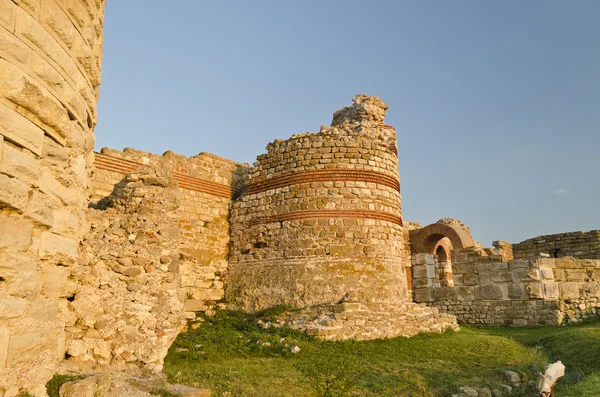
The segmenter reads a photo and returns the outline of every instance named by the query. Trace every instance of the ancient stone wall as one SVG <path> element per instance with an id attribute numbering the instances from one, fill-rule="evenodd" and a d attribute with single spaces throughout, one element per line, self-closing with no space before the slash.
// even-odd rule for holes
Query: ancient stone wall
<path id="1" fill-rule="evenodd" d="M 181 196 L 181 204 L 177 210 L 180 234 L 178 251 L 181 256 L 181 286 L 179 293 L 188 311 L 206 311 L 224 297 L 224 282 L 227 274 L 229 241 L 229 207 L 231 200 L 242 193 L 244 177 L 247 172 L 247 166 L 204 152 L 189 158 L 169 152 L 161 156 L 127 148 L 123 152 L 104 148 L 96 156 L 91 180 L 92 202 L 112 193 L 113 188 L 127 173 L 137 169 L 157 167 L 170 170 L 178 183 Z"/>
<path id="2" fill-rule="evenodd" d="M 587 232 L 580 232 L 582 231 L 550 235 L 541 236 L 526 240 L 517 244 L 513 244 L 514 258 L 521 259 L 534 258 L 539 256 L 539 254 L 546 254 L 552 257 L 558 258 L 567 256 L 584 259 L 600 259 L 600 229 Z"/>
<path id="3" fill-rule="evenodd" d="M 104 0 L 76 0 L 66 1 L 44 0 L 30 1 L 0 0 L 0 394 L 11 397 L 25 389 L 40 396 L 45 394 L 44 384 L 52 376 L 57 362 L 64 358 L 65 350 L 64 317 L 76 284 L 70 279 L 77 263 L 80 241 L 86 229 L 84 211 L 87 204 L 88 168 L 92 161 L 91 151 L 95 142 L 93 128 L 97 119 L 96 108 L 100 79 Z"/>
<path id="4" fill-rule="evenodd" d="M 600 261 L 570 258 L 554 259 L 547 258 L 527 259 L 510 259 L 500 253 L 472 247 L 464 249 L 455 250 L 452 256 L 452 266 L 454 286 L 450 287 L 441 286 L 436 271 L 438 265 L 436 256 L 429 254 L 413 254 L 413 272 L 414 298 L 416 302 L 422 302 L 439 308 L 442 312 L 456 315 L 459 322 L 470 324 L 493 325 L 554 325 L 566 322 L 578 321 L 583 318 L 600 314 Z"/>
<path id="5" fill-rule="evenodd" d="M 164 356 L 184 324 L 184 307 L 178 295 L 180 284 L 179 223 L 177 210 L 181 202 L 180 190 L 167 168 L 141 170 L 130 173 L 115 187 L 114 192 L 88 211 L 90 229 L 83 242 L 77 272 L 71 276 L 77 285 L 65 317 L 67 340 L 66 346 L 69 368 L 84 368 L 92 364 L 109 365 L 114 369 L 143 367 L 156 372 L 161 370 Z"/>
<path id="6" fill-rule="evenodd" d="M 231 207 L 231 250 L 229 280 L 226 296 L 233 306 L 251 311 L 285 303 L 301 307 L 338 301 L 349 293 L 357 294 L 360 301 L 400 302 L 407 299 L 406 275 L 404 267 L 405 257 L 401 215 L 398 168 L 394 129 L 383 122 L 386 106 L 377 98 L 358 95 L 354 100 L 356 105 L 335 113 L 332 127 L 322 127 L 320 133 L 296 135 L 285 141 L 277 140 L 267 146 L 267 153 L 259 156 L 248 178 L 246 191 Z"/>

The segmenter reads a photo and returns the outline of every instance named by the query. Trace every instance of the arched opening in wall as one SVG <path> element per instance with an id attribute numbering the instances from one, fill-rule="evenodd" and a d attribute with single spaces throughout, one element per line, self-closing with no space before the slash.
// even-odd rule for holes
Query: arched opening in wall
<path id="1" fill-rule="evenodd" d="M 454 285 L 453 280 L 451 257 L 451 253 L 454 248 L 452 242 L 449 237 L 445 236 L 442 234 L 431 234 L 424 240 L 424 247 L 426 251 L 435 255 L 437 260 L 436 273 L 437 278 L 441 287 L 452 286 Z"/>
<path id="2" fill-rule="evenodd" d="M 436 255 L 437 263 L 437 274 L 439 281 L 441 287 L 454 286 L 451 259 L 451 252 L 453 248 L 450 241 L 447 237 L 443 237 L 445 238 L 439 240 L 434 249 L 434 254 Z"/>

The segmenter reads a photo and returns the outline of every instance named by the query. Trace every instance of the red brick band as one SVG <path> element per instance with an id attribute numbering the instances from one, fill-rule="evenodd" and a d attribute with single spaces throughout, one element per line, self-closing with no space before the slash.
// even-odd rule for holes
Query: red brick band
<path id="1" fill-rule="evenodd" d="M 315 182 L 346 181 L 350 181 L 371 182 L 387 186 L 399 191 L 399 181 L 395 178 L 375 171 L 348 169 L 328 169 L 322 170 L 306 171 L 280 176 L 249 184 L 245 194 L 253 194 L 263 192 L 269 190 L 297 184 Z"/>
<path id="2" fill-rule="evenodd" d="M 365 219 L 369 219 L 387 221 L 402 226 L 403 222 L 401 217 L 390 213 L 370 210 L 313 210 L 309 211 L 296 211 L 260 218 L 254 221 L 249 222 L 250 225 L 260 224 L 307 219 L 329 219 L 342 218 Z"/>
<path id="3" fill-rule="evenodd" d="M 230 199 L 239 196 L 242 190 L 232 188 L 226 185 L 197 178 L 177 172 L 173 172 L 173 178 L 178 182 L 180 187 L 185 189 L 199 192 Z M 95 152 L 95 166 L 99 169 L 119 173 L 123 175 L 130 173 L 137 169 L 144 168 L 148 168 L 148 166 L 137 162 L 125 159 L 118 158 Z"/>

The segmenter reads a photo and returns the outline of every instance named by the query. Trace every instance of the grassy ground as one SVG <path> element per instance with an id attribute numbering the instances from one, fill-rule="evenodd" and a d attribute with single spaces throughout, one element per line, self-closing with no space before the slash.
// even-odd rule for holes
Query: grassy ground
<path id="1" fill-rule="evenodd" d="M 513 370 L 534 381 L 546 364 L 560 358 L 567 367 L 567 373 L 557 389 L 558 396 L 600 397 L 600 321 L 565 327 L 527 328 L 477 328 L 463 327 L 461 331 L 442 334 L 422 334 L 410 339 L 402 338 L 360 342 L 328 342 L 316 340 L 296 331 L 276 328 L 263 329 L 256 324 L 257 318 L 267 318 L 276 312 L 250 316 L 237 312 L 223 311 L 205 321 L 199 328 L 179 337 L 166 359 L 165 371 L 170 381 L 209 388 L 217 396 L 340 396 L 349 395 L 372 396 L 451 396 L 461 386 L 498 388 L 501 383 L 506 383 L 503 375 L 505 370 Z M 537 395 L 531 386 L 516 391 L 513 395 L 530 396 Z M 301 350 L 296 355 L 290 352 L 291 346 L 299 346 Z"/>

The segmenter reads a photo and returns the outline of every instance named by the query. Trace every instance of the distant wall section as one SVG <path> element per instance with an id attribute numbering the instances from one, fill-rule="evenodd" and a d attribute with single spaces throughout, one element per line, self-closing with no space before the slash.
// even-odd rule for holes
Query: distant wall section
<path id="1" fill-rule="evenodd" d="M 570 256 L 582 259 L 600 259 L 600 229 L 587 232 L 581 232 L 581 231 L 550 235 L 541 236 L 526 240 L 517 244 L 513 244 L 513 249 L 514 257 L 518 259 L 533 258 L 545 253 L 551 257 L 558 258 Z"/>
<path id="2" fill-rule="evenodd" d="M 243 182 L 247 167 L 226 159 L 207 153 L 203 153 L 189 158 L 169 152 L 161 156 L 132 149 L 121 151 L 102 149 L 101 153 L 96 153 L 95 166 L 91 181 L 93 201 L 109 195 L 113 188 L 126 174 L 136 169 L 147 167 L 169 168 L 179 185 L 181 196 L 181 203 L 177 216 L 179 220 L 180 238 L 179 243 L 181 283 L 180 293 L 188 311 L 205 311 L 223 298 L 224 284 L 227 275 L 229 235 L 229 207 L 231 200 L 243 191 Z"/>

